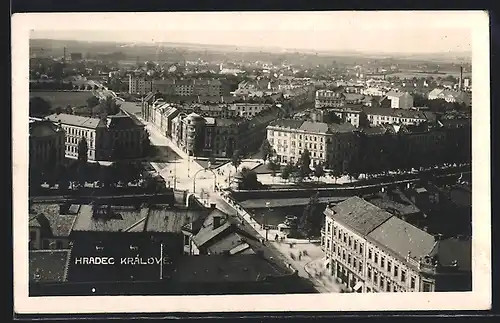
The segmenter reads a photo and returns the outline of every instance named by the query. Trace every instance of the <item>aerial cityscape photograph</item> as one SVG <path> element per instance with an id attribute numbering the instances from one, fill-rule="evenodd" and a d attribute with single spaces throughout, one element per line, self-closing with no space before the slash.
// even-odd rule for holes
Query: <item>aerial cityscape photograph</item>
<path id="1" fill-rule="evenodd" d="M 468 29 L 425 29 L 418 24 L 383 30 L 351 26 L 349 32 L 332 31 L 341 20 L 340 12 L 330 30 L 287 31 L 285 22 L 276 30 L 224 30 L 198 26 L 167 33 L 112 29 L 92 30 L 32 30 L 29 41 L 29 296 L 208 295 L 433 292 L 472 291 L 472 93 L 472 37 Z"/>

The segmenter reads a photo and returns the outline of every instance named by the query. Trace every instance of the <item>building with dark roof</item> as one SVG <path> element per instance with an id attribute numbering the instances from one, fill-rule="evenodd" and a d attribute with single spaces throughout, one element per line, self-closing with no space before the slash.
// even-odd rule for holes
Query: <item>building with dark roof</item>
<path id="1" fill-rule="evenodd" d="M 46 120 L 36 120 L 32 119 L 29 123 L 29 157 L 30 167 L 37 167 L 56 166 L 64 161 L 65 155 L 65 131 L 61 126 Z"/>
<path id="2" fill-rule="evenodd" d="M 86 140 L 88 149 L 88 160 L 107 160 L 142 157 L 143 151 L 143 142 L 147 135 L 143 124 L 136 118 L 121 112 L 115 115 L 111 115 L 104 119 L 64 114 L 53 114 L 45 118 L 58 126 L 62 127 L 65 133 L 65 155 L 74 158 L 78 157 L 78 146 L 83 137 Z"/>
<path id="3" fill-rule="evenodd" d="M 314 122 L 302 120 L 288 119 L 290 120 L 276 120 L 267 127 L 267 139 L 275 152 L 278 162 L 282 163 L 297 162 L 306 148 L 310 152 L 311 162 L 312 165 L 323 163 L 330 169 L 336 169 L 339 171 L 344 171 L 346 167 L 347 163 L 356 152 L 356 138 L 354 133 L 355 127 L 349 123 L 336 124 L 332 123 Z"/>
<path id="4" fill-rule="evenodd" d="M 69 248 L 70 239 L 70 235 L 77 216 L 74 209 L 79 207 L 79 205 L 75 205 L 71 211 L 62 212 L 59 204 L 35 204 L 31 206 L 29 221 L 29 246 L 30 250 L 57 250 Z"/>
<path id="5" fill-rule="evenodd" d="M 372 204 L 358 197 L 352 197 L 325 210 L 325 228 L 322 233 L 322 243 L 330 272 L 334 276 L 350 290 L 357 292 L 422 292 L 471 290 L 471 240 L 464 238 L 451 238 L 444 239 L 440 236 L 435 236 Z"/>

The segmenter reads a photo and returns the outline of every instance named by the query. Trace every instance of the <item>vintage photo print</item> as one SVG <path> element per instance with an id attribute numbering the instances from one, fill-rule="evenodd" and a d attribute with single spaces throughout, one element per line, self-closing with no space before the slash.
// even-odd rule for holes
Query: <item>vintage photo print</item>
<path id="1" fill-rule="evenodd" d="M 433 310 L 483 310 L 491 306 L 489 99 L 489 22 L 487 12 L 409 11 L 341 11 L 335 12 L 60 13 L 17 14 L 12 17 L 13 98 L 14 274 L 15 312 L 20 314 L 39 313 L 242 312 Z"/>

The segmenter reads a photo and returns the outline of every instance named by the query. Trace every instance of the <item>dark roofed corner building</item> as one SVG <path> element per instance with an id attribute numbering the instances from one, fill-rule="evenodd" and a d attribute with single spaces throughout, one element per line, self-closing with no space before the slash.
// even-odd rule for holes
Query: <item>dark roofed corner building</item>
<path id="1" fill-rule="evenodd" d="M 471 239 L 453 238 L 444 239 L 432 235 L 418 228 L 358 197 L 353 197 L 325 210 L 325 228 L 322 234 L 322 243 L 330 273 L 353 292 L 427 292 L 450 291 L 472 291 L 471 256 Z"/>
<path id="2" fill-rule="evenodd" d="M 111 160 L 115 158 L 137 158 L 142 156 L 143 152 L 143 142 L 147 134 L 144 126 L 138 119 L 121 112 L 115 115 L 111 115 L 104 119 L 78 116 L 66 114 L 53 114 L 47 117 L 46 119 L 61 127 L 65 133 L 65 152 L 66 156 L 76 158 L 78 155 L 78 144 L 84 136 L 88 146 L 88 160 Z"/>

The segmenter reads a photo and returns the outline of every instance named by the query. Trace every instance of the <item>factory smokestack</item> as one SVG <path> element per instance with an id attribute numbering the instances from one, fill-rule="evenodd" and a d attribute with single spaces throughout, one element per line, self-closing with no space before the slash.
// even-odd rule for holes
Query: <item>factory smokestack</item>
<path id="1" fill-rule="evenodd" d="M 459 90 L 462 91 L 463 85 L 463 68 L 464 67 L 460 66 L 460 73 L 459 86 Z"/>

